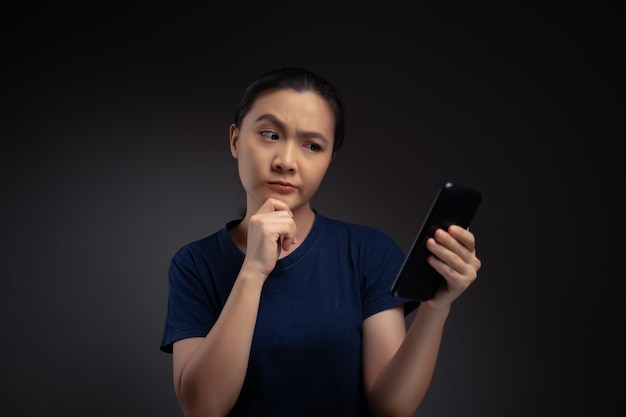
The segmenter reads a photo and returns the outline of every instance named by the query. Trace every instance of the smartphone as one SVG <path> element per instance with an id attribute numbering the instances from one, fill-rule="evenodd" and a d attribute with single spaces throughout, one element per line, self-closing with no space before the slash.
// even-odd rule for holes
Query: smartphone
<path id="1" fill-rule="evenodd" d="M 391 292 L 394 297 L 416 301 L 426 301 L 433 297 L 436 290 L 445 280 L 427 261 L 427 257 L 430 253 L 426 247 L 426 242 L 428 238 L 433 236 L 435 229 L 440 228 L 445 230 L 452 224 L 467 228 L 476 213 L 482 199 L 482 194 L 476 189 L 446 181 L 437 193 L 426 217 L 392 285 Z"/>

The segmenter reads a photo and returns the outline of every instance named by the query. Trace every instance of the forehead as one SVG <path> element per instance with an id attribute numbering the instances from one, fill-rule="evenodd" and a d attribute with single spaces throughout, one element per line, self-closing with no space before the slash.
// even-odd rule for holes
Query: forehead
<path id="1" fill-rule="evenodd" d="M 279 89 L 266 91 L 258 95 L 244 119 L 248 119 L 252 121 L 265 114 L 270 114 L 286 122 L 296 122 L 307 125 L 308 128 L 324 129 L 332 137 L 334 130 L 335 119 L 334 114 L 330 105 L 325 98 L 314 92 L 310 91 L 298 91 L 291 89 Z"/>

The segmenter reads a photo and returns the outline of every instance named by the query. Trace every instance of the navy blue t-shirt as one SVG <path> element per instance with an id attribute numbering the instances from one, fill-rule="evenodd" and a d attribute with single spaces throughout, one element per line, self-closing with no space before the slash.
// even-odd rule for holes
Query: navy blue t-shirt
<path id="1" fill-rule="evenodd" d="M 247 372 L 242 390 L 230 416 L 325 416 L 369 416 L 363 388 L 361 355 L 362 323 L 368 316 L 406 302 L 391 296 L 390 287 L 404 259 L 404 254 L 392 239 L 378 229 L 331 219 L 316 213 L 316 219 L 306 239 L 289 255 L 279 260 L 263 286 Z M 243 262 L 244 255 L 229 237 L 228 229 L 235 225 L 236 220 L 208 237 L 185 245 L 172 257 L 169 275 L 168 309 L 160 349 L 171 354 L 173 342 L 182 338 L 206 336 L 220 314 Z"/>

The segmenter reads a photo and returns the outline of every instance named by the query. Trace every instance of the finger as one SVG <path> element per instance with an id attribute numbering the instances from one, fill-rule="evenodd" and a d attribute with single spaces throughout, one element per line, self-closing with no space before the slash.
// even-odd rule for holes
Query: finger
<path id="1" fill-rule="evenodd" d="M 289 230 L 286 232 L 280 234 L 279 241 L 279 247 L 287 252 L 296 241 L 296 228 L 295 223 L 293 220 L 293 214 L 288 205 L 288 204 L 281 200 L 273 198 L 269 198 L 262 207 L 269 210 L 278 211 L 285 211 L 290 217 L 288 224 Z"/>
<path id="2" fill-rule="evenodd" d="M 459 230 L 472 236 L 466 236 L 466 244 L 471 247 L 466 246 L 450 234 L 439 228 L 432 238 L 427 241 L 427 247 L 437 258 L 451 269 L 463 275 L 474 275 L 481 268 L 481 261 L 477 258 L 474 246 L 473 235 L 463 229 Z"/>
<path id="3" fill-rule="evenodd" d="M 435 232 L 435 237 L 431 238 L 427 241 L 427 247 L 434 256 L 452 272 L 464 274 L 466 270 L 466 265 L 471 255 L 462 245 L 443 230 L 440 229 Z"/>
<path id="4" fill-rule="evenodd" d="M 282 248 L 284 251 L 288 251 L 295 242 L 295 237 L 291 238 L 292 237 L 284 237 L 282 240 Z"/>
<path id="5" fill-rule="evenodd" d="M 275 211 L 287 211 L 293 218 L 293 214 L 290 209 L 287 203 L 284 202 L 284 201 L 273 198 L 268 198 L 261 206 L 256 213 L 267 213 Z"/>
<path id="6" fill-rule="evenodd" d="M 282 241 L 281 243 L 283 250 L 288 251 L 292 245 L 296 244 L 297 227 L 292 218 L 288 225 L 289 229 L 286 233 L 282 234 Z"/>
<path id="7" fill-rule="evenodd" d="M 469 231 L 469 228 L 465 229 L 457 225 L 451 225 L 448 229 L 448 233 L 456 240 L 462 244 L 465 247 L 471 251 L 475 250 L 475 237 L 473 233 Z"/>

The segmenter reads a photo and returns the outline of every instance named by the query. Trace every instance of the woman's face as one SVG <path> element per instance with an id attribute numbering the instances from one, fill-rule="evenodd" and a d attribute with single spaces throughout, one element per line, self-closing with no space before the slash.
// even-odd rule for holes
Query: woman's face
<path id="1" fill-rule="evenodd" d="M 285 201 L 294 212 L 301 208 L 310 208 L 309 201 L 317 190 L 328 168 L 333 156 L 334 128 L 335 120 L 330 107 L 323 97 L 311 92 L 300 92 L 290 89 L 270 90 L 259 95 L 238 127 L 230 125 L 230 143 L 232 155 L 237 159 L 240 179 L 247 195 L 248 212 L 254 212 L 270 197 Z"/>

